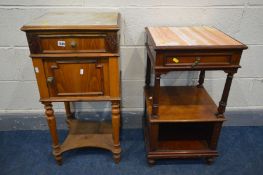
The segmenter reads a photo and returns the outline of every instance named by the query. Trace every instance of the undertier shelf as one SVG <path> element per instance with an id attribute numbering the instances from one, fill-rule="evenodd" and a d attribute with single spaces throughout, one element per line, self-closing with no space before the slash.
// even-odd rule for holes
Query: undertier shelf
<path id="1" fill-rule="evenodd" d="M 147 115 L 152 117 L 148 117 L 150 122 L 215 122 L 224 121 L 226 118 L 217 118 L 216 114 L 217 112 L 217 106 L 207 92 L 203 87 L 199 88 L 194 86 L 167 86 L 163 87 L 160 87 L 159 94 L 159 106 L 158 117 L 154 118 L 150 115 L 152 114 L 153 92 L 153 87 L 145 88 L 145 95 L 146 101 Z"/>
<path id="2" fill-rule="evenodd" d="M 199 123 L 160 123 L 158 129 L 159 136 L 158 143 L 158 150 L 175 150 L 173 151 L 179 150 L 183 150 L 187 151 L 192 150 L 203 150 L 210 150 L 209 145 L 209 140 L 211 139 L 211 135 L 213 130 L 214 124 L 205 122 L 203 123 L 197 122 Z"/>
<path id="3" fill-rule="evenodd" d="M 65 140 L 61 146 L 60 153 L 73 149 L 85 147 L 89 147 L 102 148 L 111 151 L 113 151 L 114 147 L 113 148 L 112 130 L 111 123 L 104 122 L 84 121 L 77 120 L 73 119 L 74 120 L 69 120 L 69 131 L 68 135 Z"/>
<path id="4" fill-rule="evenodd" d="M 149 133 L 149 127 L 150 123 L 145 125 L 145 138 L 148 158 L 192 158 L 218 156 L 218 152 L 215 149 L 211 148 L 211 142 L 213 135 L 213 130 L 215 126 L 215 122 L 199 122 L 197 123 L 158 123 L 158 129 L 155 134 L 159 133 L 158 134 L 158 138 L 156 141 L 156 149 L 152 150 L 152 146 L 149 141 L 151 140 Z"/>

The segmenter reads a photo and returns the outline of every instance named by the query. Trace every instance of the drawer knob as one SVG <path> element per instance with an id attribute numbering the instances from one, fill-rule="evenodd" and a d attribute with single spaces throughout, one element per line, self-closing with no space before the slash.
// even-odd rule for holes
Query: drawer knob
<path id="1" fill-rule="evenodd" d="M 192 69 L 193 68 L 199 64 L 200 62 L 200 57 L 196 57 L 195 61 L 192 65 Z"/>
<path id="2" fill-rule="evenodd" d="M 52 84 L 54 81 L 54 77 L 47 77 L 47 82 L 48 84 Z"/>
<path id="3" fill-rule="evenodd" d="M 71 45 L 72 48 L 76 48 L 77 44 L 75 41 L 71 41 L 70 45 Z"/>
<path id="4" fill-rule="evenodd" d="M 175 63 L 179 63 L 179 59 L 178 59 L 174 57 L 173 59 L 172 57 L 172 61 Z"/>

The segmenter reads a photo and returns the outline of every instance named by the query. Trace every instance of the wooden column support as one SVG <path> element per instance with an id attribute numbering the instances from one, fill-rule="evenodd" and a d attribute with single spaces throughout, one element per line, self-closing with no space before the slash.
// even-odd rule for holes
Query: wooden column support
<path id="1" fill-rule="evenodd" d="M 222 96 L 220 102 L 219 101 L 218 113 L 216 114 L 218 118 L 222 118 L 225 111 L 225 110 L 227 103 L 228 98 L 230 89 L 231 86 L 234 73 L 232 72 L 231 72 L 227 74 L 227 78 L 225 84 Z"/>
<path id="2" fill-rule="evenodd" d="M 157 118 L 158 118 L 158 114 L 159 102 L 159 96 L 160 84 L 160 80 L 161 74 L 156 72 L 155 77 L 154 87 L 153 98 L 152 96 L 153 100 L 152 113 L 152 117 Z"/>
<path id="3" fill-rule="evenodd" d="M 151 61 L 149 56 L 148 55 L 147 53 L 147 59 L 146 72 L 145 85 L 148 89 L 149 88 L 151 81 Z"/>
<path id="4" fill-rule="evenodd" d="M 57 164 L 61 165 L 62 163 L 62 158 L 60 150 L 59 139 L 58 141 L 58 136 L 56 128 L 56 122 L 53 107 L 51 102 L 44 102 L 45 109 L 45 113 L 49 128 L 53 144 L 52 143 L 53 150 L 53 154 L 56 160 Z"/>
<path id="5" fill-rule="evenodd" d="M 198 82 L 200 83 L 196 86 L 199 88 L 203 87 L 203 85 L 205 77 L 205 70 L 201 70 L 199 76 L 199 81 Z"/>
<path id="6" fill-rule="evenodd" d="M 70 102 L 64 102 L 64 103 L 66 114 L 67 119 L 66 120 L 68 126 L 69 128 L 69 120 L 73 119 L 74 117 L 73 118 L 73 113 L 71 111 L 70 106 Z"/>
<path id="7" fill-rule="evenodd" d="M 114 142 L 113 156 L 115 163 L 119 163 L 120 161 L 120 156 L 121 150 L 119 137 L 120 129 L 120 101 L 112 101 L 112 120 L 113 136 L 113 144 Z"/>

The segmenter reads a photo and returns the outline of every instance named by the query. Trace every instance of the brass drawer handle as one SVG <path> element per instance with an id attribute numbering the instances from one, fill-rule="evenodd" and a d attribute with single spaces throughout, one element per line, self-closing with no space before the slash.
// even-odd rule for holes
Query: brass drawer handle
<path id="1" fill-rule="evenodd" d="M 47 77 L 47 82 L 48 84 L 52 84 L 54 81 L 54 77 Z"/>
<path id="2" fill-rule="evenodd" d="M 71 45 L 72 48 L 76 48 L 77 44 L 75 41 L 71 41 L 70 45 Z"/>
<path id="3" fill-rule="evenodd" d="M 173 60 L 172 61 L 177 64 L 178 62 L 179 64 L 179 59 L 175 57 L 171 59 Z"/>
<path id="4" fill-rule="evenodd" d="M 192 65 L 192 69 L 193 68 L 199 64 L 200 62 L 200 57 L 196 57 L 195 61 Z"/>

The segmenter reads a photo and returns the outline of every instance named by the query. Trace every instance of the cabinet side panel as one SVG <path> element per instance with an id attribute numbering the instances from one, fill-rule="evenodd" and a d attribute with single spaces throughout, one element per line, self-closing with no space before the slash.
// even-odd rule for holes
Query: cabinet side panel
<path id="1" fill-rule="evenodd" d="M 109 88 L 109 75 L 110 77 L 109 68 L 109 59 L 107 58 L 103 58 L 99 59 L 101 61 L 99 61 L 100 63 L 103 67 L 103 73 L 104 77 L 103 75 L 104 89 L 104 94 L 105 96 L 109 96 L 110 95 Z"/>
<path id="2" fill-rule="evenodd" d="M 232 64 L 237 65 L 241 64 L 240 63 L 240 61 L 242 54 L 243 51 L 241 50 L 239 51 L 234 52 L 234 54 L 232 56 Z"/>
<path id="3" fill-rule="evenodd" d="M 49 96 L 48 88 L 47 86 L 45 73 L 43 64 L 42 59 L 38 58 L 34 58 L 32 59 L 35 73 L 37 81 L 39 91 L 41 99 L 42 98 L 48 98 Z"/>
<path id="4" fill-rule="evenodd" d="M 119 68 L 118 57 L 109 57 L 109 72 L 110 88 L 110 94 L 111 98 L 120 97 L 120 77 Z"/>
<path id="5" fill-rule="evenodd" d="M 39 38 L 37 34 L 32 32 L 27 32 L 26 34 L 28 42 L 29 47 L 31 54 L 41 53 L 41 49 L 40 42 Z"/>

